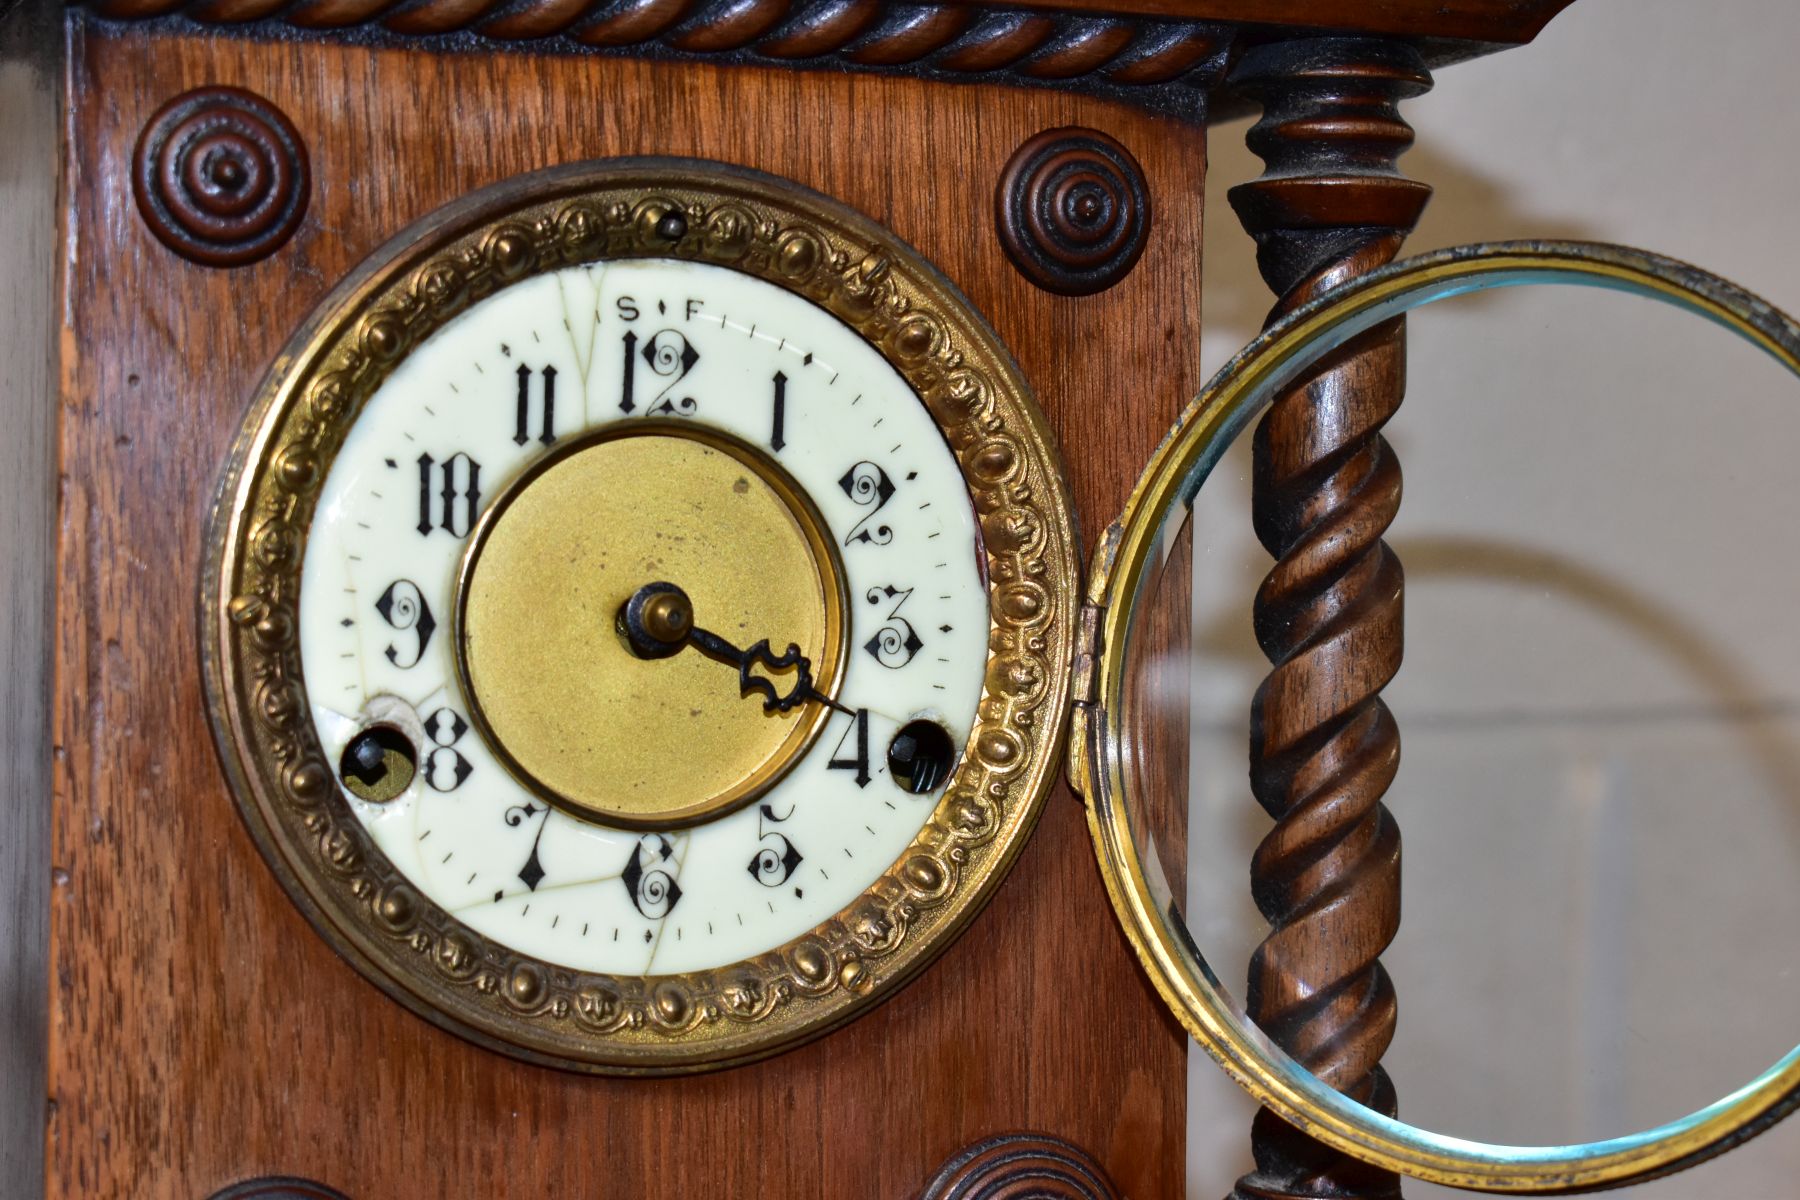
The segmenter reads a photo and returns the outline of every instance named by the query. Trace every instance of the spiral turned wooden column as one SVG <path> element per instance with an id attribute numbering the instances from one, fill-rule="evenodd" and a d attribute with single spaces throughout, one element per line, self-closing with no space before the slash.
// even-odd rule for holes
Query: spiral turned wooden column
<path id="1" fill-rule="evenodd" d="M 1258 801 L 1278 822 L 1254 854 L 1253 898 L 1273 928 L 1252 958 L 1247 998 L 1252 1015 L 1291 1055 L 1329 1083 L 1382 1112 L 1395 1113 L 1395 1091 L 1379 1062 L 1394 1033 L 1395 990 L 1377 958 L 1398 930 L 1400 887 L 1400 832 L 1381 800 L 1399 765 L 1399 731 L 1380 694 L 1401 662 L 1403 577 L 1400 563 L 1382 539 L 1402 496 L 1400 464 L 1379 431 L 1399 407 L 1404 392 L 1405 327 L 1400 318 L 1374 328 L 1335 352 L 1271 407 L 1254 435 L 1253 517 L 1258 538 L 1277 560 L 1254 600 L 1255 634 L 1273 666 L 1253 701 L 1250 781 Z M 1394 163 L 1413 138 L 1396 105 L 1429 89 L 1430 75 L 1412 47 L 1387 42 L 1328 38 L 1266 45 L 1250 51 L 1234 69 L 1233 87 L 1264 106 L 1247 142 L 1265 162 L 1264 176 L 1231 191 L 1232 207 L 1257 242 L 1260 273 L 1281 298 L 1271 318 L 1393 258 L 1430 196 L 1429 187 L 1399 177 Z M 1318 1143 L 1265 1110 L 1252 1126 L 1256 1169 L 1236 1185 L 1239 1200 L 1399 1196 L 1399 1179 Z"/>

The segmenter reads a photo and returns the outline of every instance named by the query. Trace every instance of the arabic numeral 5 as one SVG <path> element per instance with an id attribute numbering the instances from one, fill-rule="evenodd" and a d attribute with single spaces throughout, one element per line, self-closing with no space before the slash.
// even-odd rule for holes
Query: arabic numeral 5
<path id="1" fill-rule="evenodd" d="M 775 817 L 772 805 L 762 804 L 758 824 L 760 846 L 749 861 L 748 872 L 761 886 L 772 888 L 781 886 L 791 878 L 804 857 L 784 833 L 762 829 L 766 823 L 779 823 L 793 816 L 793 808 L 785 817 Z"/>

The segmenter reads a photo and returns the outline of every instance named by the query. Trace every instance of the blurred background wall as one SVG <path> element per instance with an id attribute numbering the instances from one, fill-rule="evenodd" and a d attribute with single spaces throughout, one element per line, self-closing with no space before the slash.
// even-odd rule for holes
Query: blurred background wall
<path id="1" fill-rule="evenodd" d="M 1406 502 L 1389 538 L 1408 571 L 1406 663 L 1389 696 L 1403 732 L 1402 772 L 1389 799 L 1405 837 L 1404 919 L 1386 960 L 1400 995 L 1399 1035 L 1387 1058 L 1404 1117 L 1448 1133 L 1503 1142 L 1557 1142 L 1617 1135 L 1687 1113 L 1747 1080 L 1800 1038 L 1800 385 L 1700 320 L 1638 300 L 1580 289 L 1531 288 L 1441 305 L 1412 318 L 1410 397 L 1388 434 L 1405 468 Z M 1531 46 L 1443 71 L 1433 92 L 1403 109 L 1419 135 L 1401 170 L 1437 190 L 1408 252 L 1473 241 L 1543 236 L 1625 242 L 1691 261 L 1800 313 L 1800 5 L 1791 0 L 1579 0 Z M 1246 787 L 1246 707 L 1265 664 L 1250 635 L 1248 602 L 1269 560 L 1249 534 L 1247 446 L 1238 446 L 1197 503 L 1191 920 L 1204 950 L 1235 987 L 1263 925 L 1247 894 L 1249 853 L 1269 826 Z M 1225 192 L 1260 173 L 1238 123 L 1212 132 L 1203 357 L 1214 370 L 1257 331 L 1270 302 Z M 1189 1194 L 1222 1197 L 1248 1165 L 1249 1100 L 1195 1049 L 1190 1056 Z M 1800 1123 L 1792 1121 L 1714 1164 L 1618 1195 L 1790 1200 L 1800 1178 Z M 1411 1183 L 1409 1197 L 1450 1194 Z"/>

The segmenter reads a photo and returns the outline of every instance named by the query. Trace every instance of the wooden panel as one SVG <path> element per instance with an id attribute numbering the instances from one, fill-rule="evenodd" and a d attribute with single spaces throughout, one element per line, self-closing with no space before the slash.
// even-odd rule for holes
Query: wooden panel
<path id="1" fill-rule="evenodd" d="M 1015 350 L 1062 437 L 1089 536 L 1119 509 L 1137 469 L 1197 382 L 1201 131 L 1098 101 L 995 88 L 578 58 L 466 55 L 136 33 L 74 18 L 71 213 L 56 696 L 55 862 L 69 874 L 52 904 L 51 1196 L 196 1197 L 246 1174 L 306 1174 L 357 1196 L 905 1196 L 960 1146 L 1002 1129 L 1039 1129 L 1082 1145 L 1137 1200 L 1180 1194 L 1186 1044 L 1145 985 L 1105 902 L 1077 800 L 1062 788 L 996 902 L 922 980 L 846 1030 L 769 1062 L 716 1075 L 664 1081 L 593 1080 L 525 1066 L 469 1046 L 401 1010 L 334 957 L 310 931 L 257 856 L 224 789 L 203 719 L 193 619 L 203 517 L 222 457 L 257 378 L 278 344 L 339 275 L 407 221 L 473 187 L 548 163 L 619 153 L 692 153 L 754 165 L 822 189 L 889 223 L 961 284 Z M 296 241 L 264 262 L 231 272 L 199 268 L 172 255 L 145 230 L 128 193 L 128 156 L 143 120 L 168 96 L 207 82 L 246 86 L 280 105 L 308 140 L 316 192 Z M 1012 149 L 1041 128 L 1076 122 L 1110 132 L 1142 160 L 1158 209 L 1149 247 L 1137 269 L 1115 290 L 1085 299 L 1054 298 L 1027 285 L 1004 260 L 993 230 L 993 184 Z"/>
<path id="2" fill-rule="evenodd" d="M 0 136 L 0 657 L 0 1081 L 0 1178 L 9 1194 L 40 1192 L 43 1166 L 47 912 L 50 892 L 49 725 L 52 535 L 54 516 L 54 357 L 56 184 L 58 156 L 58 14 L 54 5 L 33 0 L 0 17 L 0 108 L 8 126 Z"/>

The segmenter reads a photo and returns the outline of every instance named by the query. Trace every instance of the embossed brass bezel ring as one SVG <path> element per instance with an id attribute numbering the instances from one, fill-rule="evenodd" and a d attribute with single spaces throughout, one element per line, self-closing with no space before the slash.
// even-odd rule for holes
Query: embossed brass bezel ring
<path id="1" fill-rule="evenodd" d="M 1583 285 L 1621 290 L 1685 308 L 1728 328 L 1800 376 L 1800 327 L 1760 299 L 1686 264 L 1623 247 L 1582 243 L 1518 242 L 1453 248 L 1398 263 L 1334 290 L 1275 324 L 1220 371 L 1159 446 L 1119 521 L 1110 527 L 1097 551 L 1087 601 L 1099 611 L 1094 702 L 1077 706 L 1072 723 L 1070 776 L 1087 799 L 1089 824 L 1108 895 L 1144 969 L 1176 1017 L 1234 1079 L 1284 1121 L 1350 1155 L 1396 1172 L 1455 1187 L 1498 1192 L 1565 1192 L 1622 1186 L 1694 1166 L 1763 1131 L 1800 1105 L 1800 1046 L 1744 1086 L 1690 1115 L 1638 1134 L 1576 1145 L 1518 1146 L 1481 1143 L 1439 1134 L 1389 1118 L 1345 1096 L 1298 1064 L 1253 1023 L 1200 954 L 1162 870 L 1143 798 L 1131 796 L 1127 760 L 1131 716 L 1125 709 L 1137 597 L 1158 566 L 1164 533 L 1177 528 L 1213 466 L 1259 413 L 1323 354 L 1381 322 L 1438 299 L 1487 288 L 1533 284 Z"/>
<path id="2" fill-rule="evenodd" d="M 208 710 L 226 776 L 251 834 L 290 896 L 339 953 L 402 1005 L 475 1043 L 536 1063 L 601 1073 L 676 1073 L 750 1062 L 826 1032 L 890 994 L 941 952 L 990 898 L 1034 826 L 1061 759 L 1079 593 L 1070 496 L 1050 431 L 1015 363 L 970 303 L 916 252 L 869 219 L 807 189 L 738 167 L 681 159 L 622 159 L 564 167 L 512 179 L 452 204 L 396 237 L 336 288 L 275 359 L 236 439 L 212 514 L 200 607 Z M 835 917 L 788 944 L 730 966 L 678 976 L 616 976 L 573 970 L 516 952 L 476 933 L 426 898 L 385 859 L 349 808 L 312 725 L 298 642 L 298 600 L 306 537 L 322 482 L 365 402 L 413 348 L 473 304 L 513 282 L 583 262 L 657 256 L 736 269 L 806 298 L 855 331 L 893 365 L 924 403 L 957 458 L 980 526 L 989 605 L 989 665 L 969 741 L 922 831 L 887 871 Z"/>

